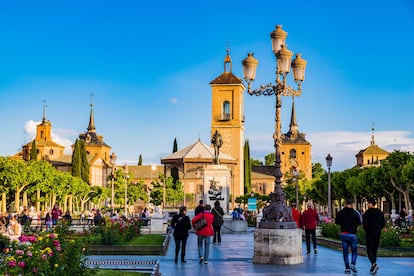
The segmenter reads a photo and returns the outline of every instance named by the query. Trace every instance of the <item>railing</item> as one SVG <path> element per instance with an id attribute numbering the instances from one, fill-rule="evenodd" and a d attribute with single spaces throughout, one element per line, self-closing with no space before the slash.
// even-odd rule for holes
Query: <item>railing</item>
<path id="1" fill-rule="evenodd" d="M 136 257 L 113 256 L 108 257 L 104 256 L 88 256 L 85 260 L 85 266 L 89 268 L 95 268 L 108 269 L 121 270 L 132 271 L 137 272 L 148 273 L 155 276 L 160 275 L 159 270 L 159 260 L 141 260 Z"/>

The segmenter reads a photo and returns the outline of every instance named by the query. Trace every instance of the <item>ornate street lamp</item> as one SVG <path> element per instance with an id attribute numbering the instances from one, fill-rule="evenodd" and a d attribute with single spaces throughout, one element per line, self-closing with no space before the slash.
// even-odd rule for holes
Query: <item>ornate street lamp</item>
<path id="1" fill-rule="evenodd" d="M 260 228 L 296 228 L 295 222 L 293 221 L 290 208 L 286 206 L 285 201 L 286 196 L 281 187 L 281 180 L 282 176 L 281 169 L 280 147 L 281 141 L 281 96 L 300 96 L 302 91 L 301 86 L 305 76 L 306 61 L 301 58 L 300 54 L 297 54 L 295 59 L 291 61 L 293 54 L 287 49 L 286 42 L 287 32 L 283 31 L 279 24 L 274 31 L 270 34 L 272 42 L 272 49 L 277 59 L 276 74 L 276 83 L 262 86 L 259 89 L 251 90 L 251 84 L 255 78 L 258 61 L 254 58 L 252 53 L 248 53 L 248 56 L 242 62 L 244 70 L 244 78 L 248 85 L 247 90 L 248 94 L 258 96 L 262 95 L 269 96 L 276 95 L 275 131 L 273 135 L 276 159 L 275 164 L 275 184 L 274 191 L 270 194 L 271 200 L 271 204 L 264 209 L 262 222 L 259 225 Z M 293 78 L 299 87 L 295 90 L 286 83 L 291 66 L 293 71 Z"/>
<path id="2" fill-rule="evenodd" d="M 332 161 L 333 159 L 331 155 L 329 153 L 326 158 L 326 162 L 328 169 L 328 218 L 331 219 L 332 217 L 332 210 L 331 193 L 331 171 Z"/>
<path id="3" fill-rule="evenodd" d="M 127 209 L 128 211 L 127 200 L 127 188 L 129 180 L 129 174 L 128 164 L 125 164 L 124 167 L 124 171 L 126 179 L 125 180 L 124 197 L 124 212 L 126 217 L 128 218 L 128 214 Z"/>
<path id="4" fill-rule="evenodd" d="M 293 172 L 294 176 L 293 178 L 295 183 L 296 200 L 296 208 L 299 208 L 299 202 L 298 204 L 299 199 L 298 184 L 298 179 L 299 173 L 297 169 L 295 168 Z"/>
<path id="5" fill-rule="evenodd" d="M 112 166 L 112 170 L 111 175 L 112 179 L 111 186 L 111 205 L 112 215 L 114 212 L 114 185 L 115 173 L 115 169 L 117 158 L 116 154 L 113 151 L 112 154 L 110 156 L 110 162 Z"/>

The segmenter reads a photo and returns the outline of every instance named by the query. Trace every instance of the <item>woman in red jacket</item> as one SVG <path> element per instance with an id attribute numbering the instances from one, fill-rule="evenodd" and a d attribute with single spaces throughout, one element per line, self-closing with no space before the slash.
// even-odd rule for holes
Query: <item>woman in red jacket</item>
<path id="1" fill-rule="evenodd" d="M 205 226 L 195 231 L 198 238 L 198 244 L 199 260 L 200 264 L 204 259 L 204 263 L 207 264 L 208 262 L 210 242 L 211 238 L 214 234 L 214 230 L 213 229 L 212 224 L 214 220 L 214 215 L 210 213 L 211 207 L 210 205 L 206 205 L 204 209 L 204 212 L 200 213 L 192 219 L 192 224 L 194 228 L 195 224 L 195 223 L 203 217 L 204 217 L 207 223 Z M 204 258 L 203 256 L 203 241 L 204 243 Z"/>

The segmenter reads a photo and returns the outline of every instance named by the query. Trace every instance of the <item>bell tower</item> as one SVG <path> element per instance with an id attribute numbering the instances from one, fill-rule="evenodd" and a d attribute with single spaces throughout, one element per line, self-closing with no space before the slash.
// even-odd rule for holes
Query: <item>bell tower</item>
<path id="1" fill-rule="evenodd" d="M 224 72 L 210 83 L 212 90 L 212 103 L 211 136 L 217 131 L 222 137 L 223 143 L 220 152 L 235 158 L 237 163 L 232 172 L 232 182 L 230 186 L 230 192 L 233 200 L 237 197 L 244 194 L 244 169 L 243 165 L 244 133 L 244 93 L 245 87 L 241 79 L 236 76 L 232 73 L 232 62 L 228 48 L 226 54 L 224 61 Z"/>

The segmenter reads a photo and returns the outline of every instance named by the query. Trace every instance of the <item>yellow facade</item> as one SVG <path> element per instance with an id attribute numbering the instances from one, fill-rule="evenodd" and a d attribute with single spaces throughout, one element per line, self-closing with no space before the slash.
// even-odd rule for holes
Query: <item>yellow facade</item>
<path id="1" fill-rule="evenodd" d="M 366 148 L 360 151 L 356 155 L 357 167 L 378 166 L 380 166 L 382 161 L 386 159 L 388 157 L 389 153 L 389 152 L 381 148 L 377 145 L 375 144 L 374 133 L 374 128 L 372 128 L 372 133 L 370 145 Z"/>
<path id="2" fill-rule="evenodd" d="M 305 134 L 300 132 L 299 132 L 297 123 L 295 110 L 294 103 L 292 103 L 292 109 L 290 127 L 288 132 L 282 136 L 282 142 L 280 147 L 281 153 L 281 169 L 283 177 L 284 175 L 288 174 L 293 177 L 295 171 L 299 173 L 301 177 L 304 177 L 308 179 L 312 179 L 312 166 L 311 149 L 311 145 L 305 138 Z"/>
<path id="3" fill-rule="evenodd" d="M 228 53 L 224 63 L 224 73 L 219 76 L 214 80 L 210 84 L 212 88 L 212 107 L 211 130 L 211 135 L 217 131 L 222 136 L 223 144 L 219 151 L 236 159 L 236 164 L 232 171 L 232 182 L 230 188 L 230 194 L 235 198 L 244 194 L 244 171 L 243 162 L 244 158 L 243 154 L 244 144 L 244 92 L 245 88 L 242 81 L 231 72 L 231 60 Z M 228 72 L 226 66 L 230 66 Z"/>
<path id="4" fill-rule="evenodd" d="M 61 158 L 64 154 L 64 147 L 56 143 L 52 140 L 51 133 L 51 121 L 46 120 L 44 116 L 42 121 L 36 128 L 36 136 L 34 140 L 37 151 L 37 160 L 48 160 L 52 161 Z M 30 153 L 32 146 L 33 141 L 24 145 L 22 150 L 23 160 L 30 160 Z"/>

